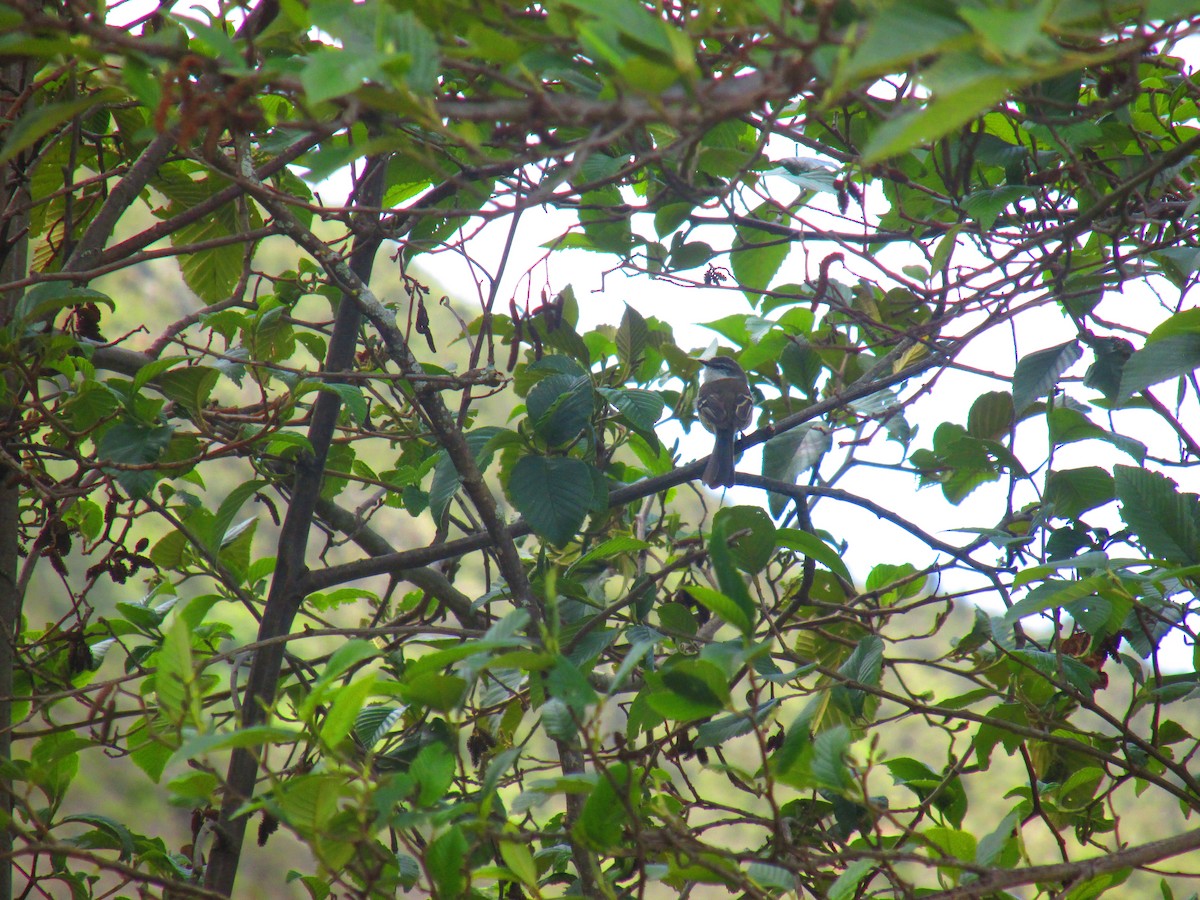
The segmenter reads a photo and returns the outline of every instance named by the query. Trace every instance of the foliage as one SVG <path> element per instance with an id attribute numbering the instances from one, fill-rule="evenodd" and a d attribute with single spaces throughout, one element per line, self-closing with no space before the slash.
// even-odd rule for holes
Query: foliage
<path id="1" fill-rule="evenodd" d="M 1178 46 L 1195 35 L 1200 4 L 1175 0 L 640 3 L 330 0 L 142 12 L 8 0 L 3 22 L 3 442 L 0 715 L 6 807 L 4 896 L 30 882 L 49 895 L 161 890 L 173 896 L 231 895 L 253 818 L 262 844 L 284 828 L 310 855 L 275 861 L 274 892 L 294 881 L 312 896 L 660 896 L 981 897 L 1149 894 L 1200 845 L 1200 829 L 1173 829 L 1165 810 L 1200 811 L 1194 724 L 1200 499 L 1187 490 L 1196 458 L 1200 317 L 1187 301 L 1200 269 L 1200 84 Z M 729 313 L 708 325 L 748 371 L 761 412 L 743 447 L 766 443 L 762 475 L 739 474 L 764 503 L 719 508 L 687 488 L 701 473 L 655 431 L 668 416 L 692 424 L 699 351 L 630 305 L 615 324 L 586 329 L 560 260 L 581 250 L 634 277 L 724 297 Z M 95 757 L 193 820 L 187 843 L 124 813 L 118 790 L 101 809 L 80 808 L 80 761 Z M 416 265 L 466 260 L 481 287 L 478 309 L 462 320 L 442 315 Z M 510 273 L 523 217 L 555 209 L 560 231 L 526 272 Z M 173 258 L 188 290 L 107 289 L 102 276 Z M 969 526 L 930 534 L 911 509 L 915 485 L 941 510 L 962 509 Z M 914 553 L 860 534 L 837 511 L 853 506 L 916 544 Z M 325 200 L 331 175 L 351 184 L 346 204 Z M 854 571 L 843 557 L 867 541 L 870 566 Z M 384 244 L 395 268 L 370 279 Z M 1131 828 L 1134 802 L 1157 813 Z"/>

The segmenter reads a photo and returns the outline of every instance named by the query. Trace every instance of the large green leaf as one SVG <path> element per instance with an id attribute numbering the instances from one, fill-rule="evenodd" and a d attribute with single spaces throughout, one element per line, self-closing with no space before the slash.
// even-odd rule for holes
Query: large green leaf
<path id="1" fill-rule="evenodd" d="M 774 553 L 776 528 L 766 513 L 759 507 L 749 506 L 723 507 L 714 517 L 714 534 L 717 530 L 717 523 L 721 522 L 721 532 L 730 536 L 729 550 L 736 566 L 746 573 L 753 575 L 762 572 Z"/>
<path id="2" fill-rule="evenodd" d="M 716 615 L 722 620 L 736 627 L 739 631 L 748 636 L 753 633 L 754 623 L 752 618 L 741 605 L 726 595 L 720 592 L 702 585 L 693 585 L 687 588 L 687 593 L 703 606 Z"/>
<path id="3" fill-rule="evenodd" d="M 462 479 L 447 453 L 443 450 L 435 467 L 429 494 L 429 503 L 435 522 L 439 523 L 443 521 L 450 503 L 462 484 Z M 492 440 L 507 430 L 494 426 L 483 426 L 464 435 L 468 447 L 474 456 L 478 467 L 483 471 L 492 459 Z"/>
<path id="4" fill-rule="evenodd" d="M 1176 564 L 1194 564 L 1200 561 L 1200 502 L 1195 494 L 1179 492 L 1177 484 L 1166 476 L 1140 468 L 1118 465 L 1114 469 L 1115 490 L 1123 520 L 1138 536 L 1151 554 Z"/>
<path id="5" fill-rule="evenodd" d="M 619 844 L 624 836 L 624 827 L 632 812 L 636 815 L 640 794 L 636 773 L 626 763 L 617 763 L 597 773 L 595 789 L 589 795 L 580 814 L 576 828 L 578 834 L 589 847 L 600 850 L 608 849 Z"/>
<path id="6" fill-rule="evenodd" d="M 780 236 L 777 229 L 756 228 L 752 223 L 738 226 L 730 255 L 731 266 L 735 278 L 752 305 L 756 305 L 761 297 L 761 292 L 769 286 L 790 250 L 790 238 Z M 750 218 L 759 220 L 766 224 L 779 223 L 779 211 L 773 206 L 765 204 L 757 209 Z"/>
<path id="7" fill-rule="evenodd" d="M 653 685 L 648 683 L 651 690 L 648 696 L 649 705 L 666 718 L 678 721 L 690 721 L 715 714 L 728 706 L 730 699 L 728 680 L 724 672 L 711 662 L 698 659 L 684 659 L 664 670 L 659 677 L 662 688 L 653 689 Z"/>
<path id="8" fill-rule="evenodd" d="M 795 529 L 780 529 L 776 534 L 776 543 L 780 546 L 802 553 L 825 566 L 849 584 L 853 584 L 853 579 L 839 553 L 814 534 Z"/>
<path id="9" fill-rule="evenodd" d="M 163 456 L 174 433 L 173 427 L 167 424 L 150 425 L 131 419 L 123 419 L 110 426 L 99 441 L 97 451 L 101 460 L 134 468 L 115 468 L 116 478 L 132 497 L 145 497 L 159 478 L 158 472 L 144 467 L 156 462 Z"/>
<path id="10" fill-rule="evenodd" d="M 832 436 L 827 429 L 804 425 L 772 437 L 763 448 L 763 473 L 765 477 L 793 484 L 797 482 L 800 475 L 817 465 L 826 452 L 832 448 Z M 782 515 L 791 497 L 771 491 L 768 496 L 768 504 L 772 515 L 778 517 Z"/>
<path id="11" fill-rule="evenodd" d="M 590 427 L 596 404 L 596 395 L 590 377 L 555 374 L 542 379 L 530 391 L 526 404 L 528 415 L 537 433 L 551 446 L 559 446 L 575 440 L 579 435 Z"/>
<path id="12" fill-rule="evenodd" d="M 514 466 L 507 485 L 509 499 L 538 535 L 559 546 L 565 545 L 578 531 L 592 506 L 594 491 L 591 467 L 580 460 L 564 457 L 531 456 L 522 457 Z"/>
<path id="13" fill-rule="evenodd" d="M 1013 405 L 1015 413 L 1019 416 L 1035 401 L 1048 395 L 1056 386 L 1061 375 L 1082 357 L 1082 351 L 1078 342 L 1073 340 L 1025 356 L 1018 362 L 1013 375 Z"/>
<path id="14" fill-rule="evenodd" d="M 1123 365 L 1119 398 L 1124 400 L 1159 382 L 1189 374 L 1200 366 L 1200 334 L 1192 333 L 1168 334 L 1133 353 Z"/>
<path id="15" fill-rule="evenodd" d="M 1055 471 L 1048 474 L 1043 499 L 1052 509 L 1055 516 L 1072 519 L 1076 518 L 1086 511 L 1105 504 L 1114 498 L 1114 479 L 1107 471 L 1099 467 L 1083 467 L 1074 469 Z"/>
<path id="16" fill-rule="evenodd" d="M 709 555 L 721 592 L 740 608 L 739 626 L 745 635 L 752 633 L 753 625 L 757 618 L 757 609 L 746 586 L 744 578 L 738 569 L 729 544 L 731 537 L 731 521 L 727 516 L 714 520 L 708 544 Z"/>
<path id="17" fill-rule="evenodd" d="M 426 866 L 434 885 L 434 896 L 440 900 L 455 900 L 464 896 L 466 877 L 464 871 L 468 864 L 468 842 L 460 827 L 454 825 L 428 843 L 424 853 Z"/>

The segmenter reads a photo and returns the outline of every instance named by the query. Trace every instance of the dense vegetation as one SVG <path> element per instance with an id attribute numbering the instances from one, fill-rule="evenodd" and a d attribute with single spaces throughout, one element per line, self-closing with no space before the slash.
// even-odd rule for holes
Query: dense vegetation
<path id="1" fill-rule="evenodd" d="M 1188 897 L 1200 841 L 1196 714 L 1200 508 L 1194 466 L 1200 458 L 1200 311 L 1190 307 L 1200 266 L 1200 81 L 1185 57 L 1200 28 L 1195 0 L 694 0 L 556 0 L 527 6 L 495 0 L 267 0 L 211 10 L 10 0 L 1 8 L 0 513 L 0 770 L 3 791 L 0 896 L 246 896 L 244 859 L 256 851 L 270 897 L 301 887 L 314 897 L 870 897 Z M 700 356 L 668 323 L 572 281 L 579 252 L 641 285 L 721 297 L 727 312 L 708 326 L 747 371 L 760 409 L 733 507 L 697 487 L 702 467 L 664 439 L 671 418 L 691 427 Z M 426 274 L 453 260 L 469 269 L 479 295 L 442 305 Z M 561 232 L 530 255 L 525 223 L 537 216 Z M 582 327 L 579 305 L 601 303 L 611 325 Z M 870 532 L 849 524 L 848 508 L 879 520 Z M 136 794 L 155 797 L 156 816 L 134 813 Z"/>

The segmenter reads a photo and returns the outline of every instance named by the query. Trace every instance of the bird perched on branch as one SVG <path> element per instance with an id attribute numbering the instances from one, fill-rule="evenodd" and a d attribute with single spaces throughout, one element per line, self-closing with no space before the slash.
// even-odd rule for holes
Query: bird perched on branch
<path id="1" fill-rule="evenodd" d="M 734 484 L 735 441 L 738 433 L 749 426 L 753 415 L 754 405 L 745 373 L 737 361 L 727 355 L 718 355 L 702 361 L 702 379 L 697 398 L 696 411 L 701 422 L 708 431 L 714 434 L 714 447 L 702 477 L 703 482 L 710 488 L 729 487 Z"/>

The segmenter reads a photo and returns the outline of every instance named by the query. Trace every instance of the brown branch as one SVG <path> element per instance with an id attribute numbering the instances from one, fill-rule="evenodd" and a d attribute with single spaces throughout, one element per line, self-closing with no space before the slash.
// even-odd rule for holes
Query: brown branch
<path id="1" fill-rule="evenodd" d="M 1016 886 L 1037 883 L 1065 883 L 1093 878 L 1098 875 L 1128 867 L 1135 868 L 1147 865 L 1200 848 L 1200 828 L 1182 834 L 1081 861 L 1035 866 L 1005 871 L 993 871 L 976 881 L 963 884 L 949 890 L 923 896 L 923 900 L 966 900 L 987 895 Z M 938 859 L 939 865 L 955 865 L 952 860 Z"/>
<path id="2" fill-rule="evenodd" d="M 336 427 L 341 398 L 334 392 L 324 391 L 315 400 L 308 437 L 312 452 L 298 459 L 291 500 L 279 536 L 276 566 L 258 632 L 259 641 L 288 633 L 305 594 L 299 588 L 304 580 L 307 545 L 327 456 Z M 224 895 L 232 895 L 248 818 L 237 813 L 254 794 L 258 760 L 251 748 L 237 748 L 230 758 L 216 838 L 205 875 L 206 886 Z M 284 656 L 285 643 L 266 645 L 254 654 L 242 703 L 241 726 L 248 729 L 264 721 L 273 703 Z M 345 294 L 339 303 L 324 365 L 326 371 L 336 372 L 353 367 L 361 316 L 357 305 Z M 368 230 L 356 240 L 347 269 L 363 282 L 369 279 L 380 240 L 376 230 Z M 385 178 L 385 160 L 373 157 L 368 163 L 361 192 L 365 202 L 376 205 L 382 195 Z"/>

